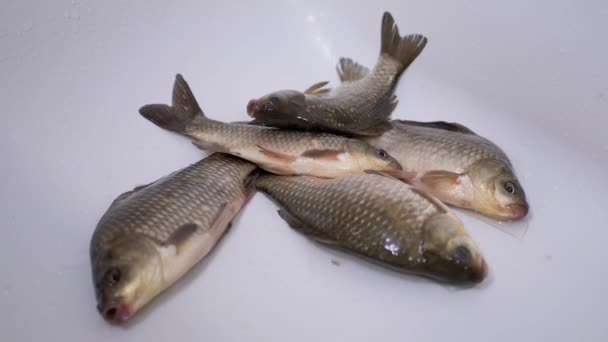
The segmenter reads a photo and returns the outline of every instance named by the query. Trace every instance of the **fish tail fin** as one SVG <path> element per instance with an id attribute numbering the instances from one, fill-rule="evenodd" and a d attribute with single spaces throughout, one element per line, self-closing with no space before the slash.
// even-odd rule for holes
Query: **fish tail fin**
<path id="1" fill-rule="evenodd" d="M 416 58 L 423 50 L 427 42 L 427 38 L 420 34 L 412 34 L 401 37 L 397 26 L 392 16 L 389 12 L 385 12 L 382 19 L 381 40 L 381 55 L 386 55 L 399 62 L 402 66 L 401 71 L 404 71 Z"/>
<path id="2" fill-rule="evenodd" d="M 156 104 L 145 105 L 139 109 L 139 113 L 145 118 L 152 122 L 156 125 L 164 129 L 185 135 L 187 127 L 192 121 L 198 118 L 206 118 L 203 112 L 200 108 L 194 96 L 187 83 L 181 75 L 177 73 L 173 88 L 172 105 Z"/>

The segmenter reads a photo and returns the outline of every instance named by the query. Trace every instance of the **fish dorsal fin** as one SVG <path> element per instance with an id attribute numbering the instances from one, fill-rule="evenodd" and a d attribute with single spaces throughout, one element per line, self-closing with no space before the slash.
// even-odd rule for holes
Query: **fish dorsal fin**
<path id="1" fill-rule="evenodd" d="M 287 211 L 282 209 L 277 211 L 281 218 L 286 221 L 289 226 L 310 238 L 318 242 L 329 245 L 340 246 L 340 243 L 326 234 L 319 230 L 305 223 Z"/>
<path id="2" fill-rule="evenodd" d="M 110 206 L 111 207 L 119 203 L 120 202 L 129 198 L 136 193 L 154 183 L 150 183 L 145 185 L 137 186 L 132 190 L 125 192 L 120 195 L 114 200 Z"/>
<path id="3" fill-rule="evenodd" d="M 323 81 L 314 84 L 305 90 L 304 93 L 310 95 L 321 95 L 326 94 L 332 89 L 328 88 L 322 88 L 324 87 L 330 82 L 328 81 Z"/>
<path id="4" fill-rule="evenodd" d="M 404 125 L 424 127 L 440 129 L 448 131 L 457 132 L 465 134 L 477 135 L 472 130 L 463 125 L 456 123 L 442 121 L 422 122 L 413 121 L 405 120 L 393 120 L 393 122 Z"/>
<path id="5" fill-rule="evenodd" d="M 366 76 L 369 72 L 368 68 L 363 66 L 349 58 L 341 57 L 336 67 L 337 72 L 339 77 L 342 82 L 354 81 L 359 80 Z"/>

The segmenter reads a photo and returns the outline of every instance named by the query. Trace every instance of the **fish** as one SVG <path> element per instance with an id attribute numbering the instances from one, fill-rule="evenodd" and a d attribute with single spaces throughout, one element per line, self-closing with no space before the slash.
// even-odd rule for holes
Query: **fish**
<path id="1" fill-rule="evenodd" d="M 497 220 L 516 220 L 525 217 L 530 210 L 523 187 L 516 176 L 511 162 L 503 150 L 491 141 L 479 135 L 461 124 L 442 121 L 424 122 L 401 120 L 392 120 L 393 128 L 380 136 L 374 137 L 362 137 L 363 140 L 378 148 L 383 148 L 403 165 L 402 178 L 415 186 L 432 194 L 444 202 L 457 207 L 468 209 Z"/>
<path id="2" fill-rule="evenodd" d="M 158 126 L 190 138 L 196 146 L 204 150 L 230 154 L 253 162 L 261 168 L 273 173 L 285 175 L 308 175 L 326 178 L 332 178 L 350 174 L 361 174 L 367 169 L 382 170 L 399 170 L 402 166 L 383 150 L 375 148 L 360 140 L 327 133 L 294 131 L 253 125 L 221 122 L 207 118 L 199 106 L 186 81 L 179 73 L 175 78 L 172 106 L 157 104 L 143 106 L 139 111 L 141 115 Z"/>
<path id="3" fill-rule="evenodd" d="M 423 50 L 427 42 L 427 38 L 420 34 L 401 36 L 393 18 L 389 12 L 385 12 L 382 19 L 380 55 L 375 66 L 371 71 L 367 68 L 349 58 L 341 57 L 336 67 L 341 83 L 338 87 L 332 89 L 325 87 L 329 82 L 320 82 L 313 85 L 303 92 L 295 90 L 280 90 L 249 101 L 247 108 L 248 114 L 262 124 L 273 127 L 303 130 L 313 130 L 352 135 L 378 135 L 390 129 L 389 117 L 399 102 L 393 92 L 401 75 Z"/>
<path id="4" fill-rule="evenodd" d="M 307 176 L 296 176 L 260 175 L 256 180 L 256 188 L 267 195 L 280 206 L 279 214 L 293 229 L 322 244 L 352 253 L 393 269 L 455 284 L 474 284 L 483 281 L 488 272 L 488 266 L 478 247 L 465 229 L 462 223 L 442 202 L 425 192 L 389 176 L 373 173 L 348 176 L 335 179 L 324 179 Z"/>
<path id="5" fill-rule="evenodd" d="M 117 197 L 100 220 L 94 231 L 90 245 L 90 258 L 98 311 L 110 323 L 124 323 L 155 297 L 169 287 L 209 253 L 229 227 L 234 217 L 254 193 L 255 165 L 239 158 L 217 153 L 148 185 L 138 187 Z"/>

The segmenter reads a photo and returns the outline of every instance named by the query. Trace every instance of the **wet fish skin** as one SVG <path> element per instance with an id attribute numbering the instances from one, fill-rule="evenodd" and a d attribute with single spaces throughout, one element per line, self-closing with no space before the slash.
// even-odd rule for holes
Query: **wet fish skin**
<path id="1" fill-rule="evenodd" d="M 363 140 L 376 147 L 385 149 L 403 165 L 409 182 L 414 185 L 429 192 L 448 204 L 472 210 L 489 217 L 500 220 L 514 220 L 522 218 L 527 215 L 529 208 L 525 193 L 515 174 L 514 169 L 507 155 L 497 145 L 459 124 L 443 122 L 421 122 L 398 120 L 393 120 L 393 128 L 379 137 L 364 137 Z"/>
<path id="2" fill-rule="evenodd" d="M 378 175 L 366 174 L 333 179 L 322 179 L 306 176 L 289 176 L 261 175 L 256 181 L 256 188 L 268 194 L 282 209 L 278 212 L 292 227 L 319 242 L 360 255 L 390 267 L 444 281 L 462 284 L 482 282 L 487 273 L 487 266 L 481 253 L 458 219 L 437 199 L 400 181 Z"/>
<path id="3" fill-rule="evenodd" d="M 368 144 L 359 140 L 331 134 L 284 130 L 253 125 L 226 123 L 209 119 L 204 115 L 185 80 L 178 73 L 174 86 L 172 106 L 155 104 L 143 106 L 140 110 L 140 114 L 160 127 L 191 138 L 198 147 L 206 150 L 227 153 L 249 160 L 267 171 L 279 174 L 290 175 L 304 174 L 327 178 L 360 173 L 367 169 L 382 170 L 401 170 L 400 165 L 383 150 L 374 148 Z"/>
<path id="4" fill-rule="evenodd" d="M 342 83 L 338 87 L 331 89 L 324 87 L 329 82 L 319 82 L 303 92 L 292 90 L 281 90 L 250 101 L 247 106 L 247 113 L 259 122 L 267 126 L 292 129 L 325 131 L 345 134 L 368 135 L 377 135 L 391 128 L 388 119 L 399 101 L 393 93 L 401 75 L 423 50 L 428 39 L 420 34 L 407 35 L 402 38 L 391 14 L 385 11 L 382 21 L 380 57 L 372 71 L 348 58 L 341 58 L 337 66 L 338 74 Z"/>
<path id="5" fill-rule="evenodd" d="M 90 244 L 90 254 L 93 279 L 99 311 L 109 322 L 120 323 L 125 322 L 156 296 L 171 285 L 199 261 L 208 254 L 225 231 L 233 218 L 254 192 L 252 171 L 257 167 L 253 164 L 232 156 L 221 154 L 214 154 L 198 162 L 146 186 L 139 187 L 118 197 L 112 204 L 97 225 Z"/>

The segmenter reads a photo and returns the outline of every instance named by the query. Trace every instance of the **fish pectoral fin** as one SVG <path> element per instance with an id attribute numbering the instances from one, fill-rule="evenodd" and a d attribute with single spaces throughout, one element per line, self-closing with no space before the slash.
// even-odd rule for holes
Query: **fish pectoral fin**
<path id="1" fill-rule="evenodd" d="M 428 171 L 421 177 L 420 181 L 426 186 L 434 191 L 439 192 L 448 192 L 452 190 L 460 183 L 461 179 L 461 174 L 440 170 L 435 170 L 433 171 Z"/>
<path id="2" fill-rule="evenodd" d="M 438 199 L 427 192 L 423 190 L 413 187 L 412 186 L 411 190 L 427 200 L 435 206 L 439 211 L 444 213 L 448 213 L 449 210 L 445 204 Z"/>
<path id="3" fill-rule="evenodd" d="M 304 94 L 313 95 L 322 95 L 327 93 L 332 89 L 330 88 L 322 88 L 325 86 L 330 82 L 328 81 L 323 81 L 314 84 L 308 88 L 304 91 Z"/>
<path id="4" fill-rule="evenodd" d="M 349 58 L 341 57 L 336 67 L 337 72 L 339 77 L 342 82 L 353 81 L 359 80 L 365 77 L 369 73 L 369 69 L 363 66 Z"/>
<path id="5" fill-rule="evenodd" d="M 406 120 L 393 120 L 393 122 L 404 125 L 424 127 L 440 129 L 448 131 L 457 132 L 465 134 L 478 135 L 474 131 L 463 125 L 457 123 L 441 121 L 423 122 L 412 121 Z"/>
<path id="6" fill-rule="evenodd" d="M 221 145 L 216 143 L 210 143 L 202 141 L 192 141 L 192 144 L 199 149 L 209 152 L 215 152 L 230 153 L 230 151 Z"/>
<path id="7" fill-rule="evenodd" d="M 196 232 L 199 227 L 197 223 L 187 223 L 182 225 L 169 236 L 169 238 L 162 244 L 165 246 L 171 246 L 171 245 L 175 246 L 176 254 L 179 254 L 181 250 L 190 237 Z"/>
<path id="8" fill-rule="evenodd" d="M 256 185 L 255 187 L 256 180 L 260 174 L 259 169 L 255 169 L 252 173 L 247 176 L 243 183 L 245 189 L 244 191 L 247 201 L 256 193 Z"/>
<path id="9" fill-rule="evenodd" d="M 305 157 L 313 159 L 334 160 L 338 160 L 339 155 L 345 152 L 340 150 L 324 149 L 313 149 L 311 150 L 306 151 L 300 155 L 303 157 Z"/>
<path id="10" fill-rule="evenodd" d="M 378 136 L 392 129 L 392 124 L 388 121 L 383 121 L 378 124 L 374 126 L 361 130 L 356 130 L 355 133 L 356 135 L 365 136 Z M 389 115 L 394 109 L 394 106 L 393 108 L 387 109 Z"/>
<path id="11" fill-rule="evenodd" d="M 386 170 L 382 171 L 369 169 L 363 171 L 367 174 L 373 174 L 381 176 L 392 179 L 398 181 L 404 182 L 411 185 L 414 178 L 416 177 L 417 173 L 412 171 L 398 170 Z"/>
<path id="12" fill-rule="evenodd" d="M 265 155 L 266 157 L 283 162 L 285 162 L 292 163 L 296 161 L 296 158 L 292 156 L 283 153 L 270 150 L 263 147 L 259 145 L 256 145 L 261 153 Z"/>
<path id="13" fill-rule="evenodd" d="M 340 245 L 340 243 L 326 234 L 311 226 L 305 223 L 287 211 L 282 209 L 278 211 L 279 216 L 288 223 L 288 224 L 292 229 L 296 230 L 310 238 L 318 242 L 329 245 Z"/>

